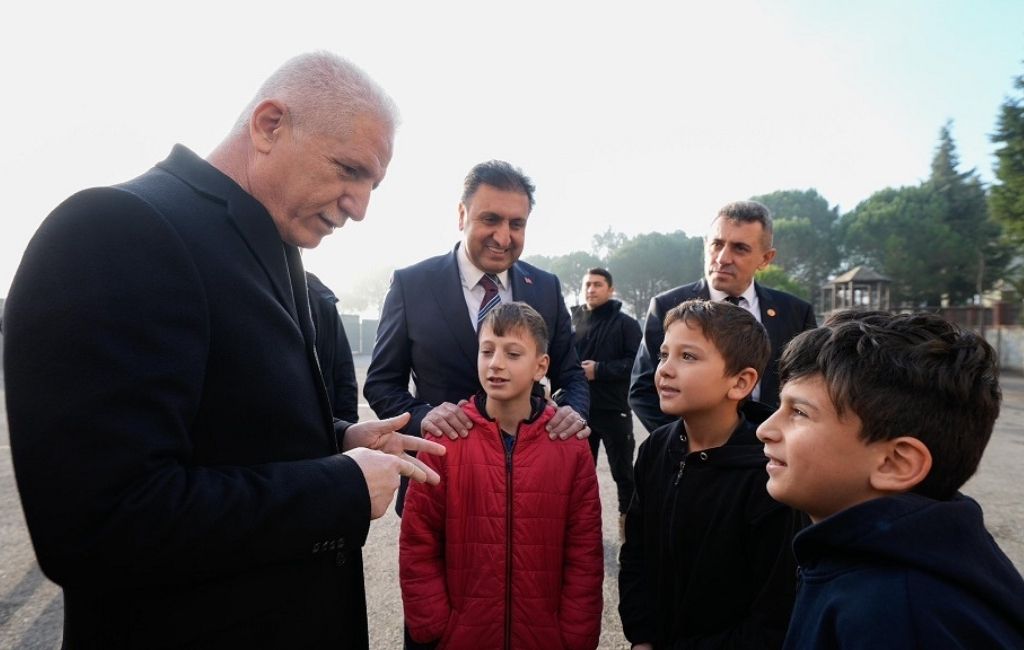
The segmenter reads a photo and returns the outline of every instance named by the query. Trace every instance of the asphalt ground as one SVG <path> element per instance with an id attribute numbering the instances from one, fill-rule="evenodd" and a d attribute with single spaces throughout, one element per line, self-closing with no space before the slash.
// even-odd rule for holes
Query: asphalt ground
<path id="1" fill-rule="evenodd" d="M 0 575 L 0 649 L 49 649 L 61 647 L 63 601 L 60 588 L 45 578 L 37 565 L 25 525 L 12 470 L 5 400 L 0 398 Z M 1019 570 L 1024 570 L 1024 501 L 1018 475 L 1024 464 L 1024 378 L 1015 374 L 1002 377 L 1004 400 L 1001 414 L 977 475 L 965 487 L 963 492 L 977 499 L 985 509 L 987 527 Z M 401 603 L 397 572 L 397 541 L 400 521 L 391 509 L 387 515 L 373 523 L 364 551 L 371 648 L 402 648 Z M 617 557 L 619 549 L 616 496 L 605 455 L 602 450 L 598 470 L 604 518 L 605 579 L 604 586 L 605 607 L 600 649 L 628 648 L 617 615 Z M 365 356 L 356 356 L 357 372 L 361 386 L 368 360 Z M 638 422 L 635 427 L 638 445 L 646 434 Z M 360 406 L 361 418 L 373 418 L 368 408 Z"/>

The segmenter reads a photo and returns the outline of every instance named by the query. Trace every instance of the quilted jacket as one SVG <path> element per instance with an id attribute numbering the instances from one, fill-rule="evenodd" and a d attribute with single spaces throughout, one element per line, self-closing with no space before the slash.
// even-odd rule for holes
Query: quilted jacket
<path id="1" fill-rule="evenodd" d="M 601 624 L 603 563 L 600 503 L 594 463 L 586 440 L 550 441 L 544 428 L 556 410 L 536 399 L 532 418 L 520 424 L 512 452 L 507 452 L 497 423 L 486 415 L 485 396 L 479 395 L 462 406 L 474 423 L 467 439 L 439 441 L 448 448 L 445 456 L 422 455 L 421 459 L 441 474 L 440 486 L 410 485 L 400 535 L 400 576 L 406 622 L 411 638 L 420 643 L 439 641 L 437 647 L 452 649 L 592 649 L 597 646 Z"/>

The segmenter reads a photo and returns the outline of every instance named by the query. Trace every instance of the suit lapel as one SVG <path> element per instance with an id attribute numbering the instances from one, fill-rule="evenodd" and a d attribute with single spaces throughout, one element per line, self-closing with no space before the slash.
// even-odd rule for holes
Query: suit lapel
<path id="1" fill-rule="evenodd" d="M 772 295 L 755 282 L 755 291 L 758 297 L 760 315 L 762 324 L 765 328 L 768 334 L 773 350 L 776 346 L 776 341 L 780 341 L 783 337 L 782 326 L 782 321 L 779 316 L 779 307 L 773 299 Z"/>
<path id="2" fill-rule="evenodd" d="M 513 300 L 530 304 L 540 304 L 534 299 L 535 289 L 534 280 L 528 272 L 516 262 L 509 270 L 509 276 Z"/>
<path id="3" fill-rule="evenodd" d="M 280 302 L 285 306 L 296 321 L 297 327 L 299 322 L 299 314 L 293 294 L 286 256 L 280 237 L 271 220 L 259 218 L 251 213 L 246 206 L 237 206 L 233 200 L 228 205 L 228 218 L 243 239 L 266 274 Z"/>
<path id="4" fill-rule="evenodd" d="M 184 146 L 176 145 L 168 158 L 157 165 L 180 179 L 202 195 L 223 205 L 228 219 L 251 251 L 266 274 L 279 300 L 295 318 L 298 328 L 298 315 L 293 298 L 286 257 L 279 234 L 264 206 L 221 172 L 203 160 Z"/>
<path id="5" fill-rule="evenodd" d="M 456 258 L 458 245 L 455 250 L 443 259 L 438 276 L 441 281 L 428 284 L 440 309 L 441 313 L 445 315 L 444 321 L 467 361 L 475 368 L 478 354 L 478 342 L 477 335 L 469 318 L 468 309 Z"/>

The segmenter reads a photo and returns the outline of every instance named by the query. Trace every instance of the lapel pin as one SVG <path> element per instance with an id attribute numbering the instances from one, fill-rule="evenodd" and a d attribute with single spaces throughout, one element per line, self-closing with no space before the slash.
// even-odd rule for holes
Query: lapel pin
<path id="1" fill-rule="evenodd" d="M 770 317 L 775 317 L 777 314 L 776 310 L 772 308 L 769 308 L 766 313 Z"/>
<path id="2" fill-rule="evenodd" d="M 524 282 L 527 284 L 533 284 L 531 277 L 527 276 L 524 277 Z"/>

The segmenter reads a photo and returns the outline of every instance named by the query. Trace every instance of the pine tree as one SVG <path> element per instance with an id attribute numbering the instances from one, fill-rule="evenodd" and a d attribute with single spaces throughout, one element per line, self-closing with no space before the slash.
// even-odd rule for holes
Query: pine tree
<path id="1" fill-rule="evenodd" d="M 953 302 L 960 302 L 982 292 L 990 286 L 994 278 L 1005 266 L 1007 257 L 998 245 L 1001 228 L 989 218 L 985 189 L 974 169 L 963 172 L 958 171 L 959 157 L 951 134 L 952 122 L 947 122 L 940 130 L 939 141 L 931 166 L 931 175 L 923 187 L 938 199 L 938 218 L 959 240 L 959 244 L 954 250 L 954 255 L 946 260 L 941 271 L 945 293 Z"/>
<path id="2" fill-rule="evenodd" d="M 995 176 L 999 183 L 991 188 L 989 202 L 992 216 L 1003 225 L 1005 234 L 1009 240 L 1019 247 L 1024 247 L 1024 74 L 1015 78 L 1014 87 L 1021 94 L 1015 97 L 1007 97 L 1001 106 L 996 130 L 990 139 L 999 146 L 995 153 L 997 160 L 994 169 Z"/>

